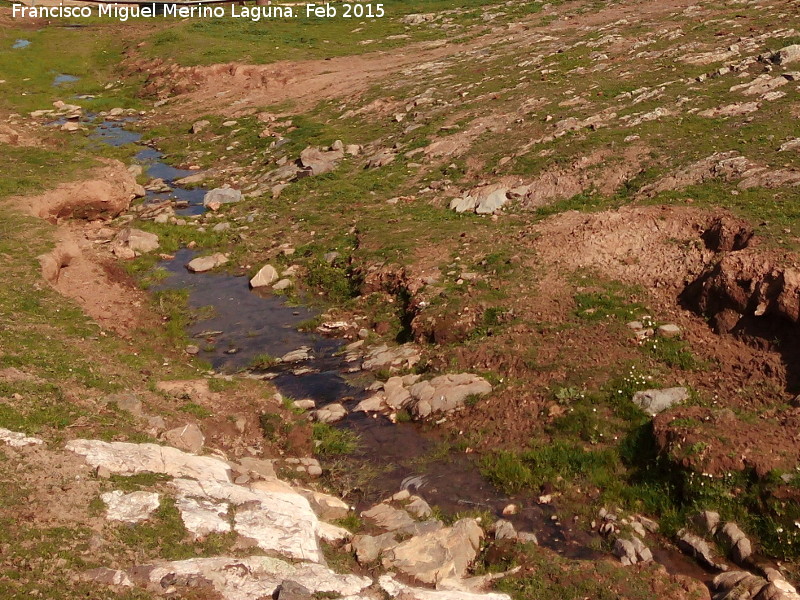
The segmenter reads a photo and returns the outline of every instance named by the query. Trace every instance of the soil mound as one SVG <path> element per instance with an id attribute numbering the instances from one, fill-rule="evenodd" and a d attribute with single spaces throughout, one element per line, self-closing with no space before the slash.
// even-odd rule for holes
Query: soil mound
<path id="1" fill-rule="evenodd" d="M 72 218 L 90 220 L 100 219 L 107 220 L 115 217 L 128 208 L 132 199 L 139 195 L 139 187 L 133 177 L 120 161 L 110 160 L 103 166 L 93 172 L 91 179 L 63 184 L 40 195 L 11 199 L 30 215 L 53 222 L 63 219 Z"/>

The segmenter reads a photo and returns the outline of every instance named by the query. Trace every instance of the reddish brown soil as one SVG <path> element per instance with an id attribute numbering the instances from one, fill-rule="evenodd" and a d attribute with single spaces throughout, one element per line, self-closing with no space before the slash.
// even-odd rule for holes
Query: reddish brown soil
<path id="1" fill-rule="evenodd" d="M 706 444 L 703 454 L 686 463 L 715 474 L 752 467 L 760 473 L 791 466 L 800 459 L 798 410 L 787 406 L 798 372 L 792 352 L 775 346 L 769 337 L 747 328 L 728 327 L 717 334 L 702 315 L 704 306 L 714 314 L 736 310 L 759 303 L 746 295 L 737 305 L 738 281 L 754 281 L 753 290 L 761 289 L 771 330 L 797 317 L 794 279 L 779 267 L 791 258 L 759 248 L 757 237 L 744 250 L 730 251 L 748 225 L 722 212 L 678 207 L 631 207 L 599 213 L 562 213 L 532 227 L 520 242 L 520 259 L 530 277 L 505 287 L 511 298 L 504 303 L 520 322 L 480 341 L 436 349 L 433 364 L 445 369 L 454 355 L 463 369 L 500 373 L 506 381 L 497 395 L 456 416 L 448 426 L 455 432 L 481 432 L 481 448 L 524 447 L 565 410 L 553 399 L 553 388 L 572 384 L 592 389 L 602 385 L 627 362 L 644 360 L 632 333 L 619 322 L 575 322 L 573 294 L 593 289 L 592 276 L 616 280 L 641 289 L 628 299 L 649 306 L 658 322 L 678 323 L 691 351 L 707 367 L 696 370 L 670 369 L 662 381 L 667 385 L 687 385 L 696 390 L 710 408 L 677 408 L 656 420 L 657 437 L 665 451 L 683 450 L 700 440 Z M 468 336 L 482 310 L 478 305 L 460 309 L 457 317 L 444 311 L 429 324 L 429 331 L 440 327 L 451 336 L 463 325 L 462 339 Z M 703 280 L 719 260 L 736 266 L 729 277 L 710 278 L 709 290 L 720 306 L 688 300 L 685 290 L 694 282 Z M 699 410 L 704 427 L 671 431 L 669 421 L 692 415 Z M 575 272 L 591 274 L 582 290 Z M 781 282 L 760 288 L 760 280 Z M 739 419 L 730 409 L 752 416 Z"/>
<path id="2" fill-rule="evenodd" d="M 153 317 L 144 314 L 143 309 L 148 303 L 145 293 L 138 289 L 133 281 L 124 275 L 116 265 L 109 264 L 110 258 L 99 251 L 85 235 L 85 231 L 82 226 L 60 227 L 56 232 L 57 243 L 53 251 L 40 257 L 43 278 L 60 293 L 76 301 L 86 313 L 102 327 L 124 335 L 137 327 L 154 323 Z"/>
<path id="3" fill-rule="evenodd" d="M 93 172 L 91 178 L 81 181 L 61 184 L 54 189 L 39 195 L 11 198 L 9 202 L 30 215 L 53 222 L 63 219 L 84 219 L 89 220 L 113 218 L 128 208 L 137 188 L 135 180 L 122 163 L 114 160 L 104 160 L 104 165 Z"/>
<path id="4" fill-rule="evenodd" d="M 135 180 L 120 161 L 105 161 L 105 165 L 93 171 L 86 180 L 62 184 L 54 189 L 35 196 L 13 197 L 7 201 L 10 205 L 31 215 L 56 223 L 69 219 L 56 229 L 54 235 L 56 243 L 53 250 L 39 257 L 43 279 L 60 293 L 76 301 L 88 315 L 102 327 L 124 335 L 136 327 L 153 323 L 152 316 L 143 315 L 142 307 L 146 305 L 146 297 L 109 257 L 98 249 L 95 232 L 101 227 L 102 220 L 113 218 L 129 207 L 136 187 Z"/>
<path id="5" fill-rule="evenodd" d="M 575 14 L 581 3 L 571 3 L 553 8 L 552 12 L 560 17 L 544 27 L 524 22 L 518 23 L 510 30 L 493 30 L 464 44 L 450 44 L 443 40 L 413 44 L 399 50 L 311 61 L 284 61 L 266 65 L 244 65 L 236 63 L 195 67 L 181 67 L 158 60 L 141 59 L 132 51 L 127 66 L 131 71 L 150 74 L 144 91 L 160 98 L 177 97 L 177 101 L 169 103 L 161 109 L 165 118 L 199 116 L 213 112 L 232 117 L 250 113 L 264 106 L 291 100 L 298 111 L 314 106 L 323 98 L 354 98 L 382 78 L 395 73 L 404 67 L 441 59 L 460 53 L 490 46 L 497 42 L 499 33 L 503 34 L 503 43 L 524 45 L 531 36 L 554 33 L 581 27 L 595 27 L 627 18 L 637 21 L 643 19 L 663 19 L 665 15 L 692 4 L 691 0 L 676 0 L 662 1 L 650 0 L 631 6 L 611 6 Z M 538 21 L 539 15 L 531 18 Z"/>

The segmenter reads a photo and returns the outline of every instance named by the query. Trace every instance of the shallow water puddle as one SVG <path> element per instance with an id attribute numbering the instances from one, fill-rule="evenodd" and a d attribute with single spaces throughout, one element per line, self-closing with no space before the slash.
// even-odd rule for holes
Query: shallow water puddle
<path id="1" fill-rule="evenodd" d="M 54 86 L 58 86 L 79 81 L 80 78 L 72 75 L 66 74 L 57 74 L 54 78 L 52 85 Z"/>

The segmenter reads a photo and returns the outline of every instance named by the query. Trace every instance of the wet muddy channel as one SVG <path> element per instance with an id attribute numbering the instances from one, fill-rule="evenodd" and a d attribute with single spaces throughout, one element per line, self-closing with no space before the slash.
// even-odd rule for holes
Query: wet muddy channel
<path id="1" fill-rule="evenodd" d="M 155 289 L 186 289 L 190 306 L 204 316 L 188 326 L 188 335 L 199 348 L 199 357 L 207 361 L 219 372 L 240 372 L 268 380 L 284 395 L 296 399 L 313 399 L 318 407 L 338 401 L 350 410 L 369 393 L 365 388 L 374 380 L 345 361 L 342 351 L 345 341 L 298 330 L 298 325 L 316 316 L 316 311 L 305 307 L 290 305 L 284 297 L 252 291 L 247 278 L 217 273 L 191 273 L 184 267 L 194 255 L 191 250 L 182 249 L 171 259 L 158 265 L 169 274 Z M 363 509 L 403 488 L 417 491 L 431 504 L 450 514 L 474 510 L 488 511 L 498 516 L 511 500 L 482 477 L 473 454 L 452 451 L 444 457 L 440 451 L 444 440 L 431 425 L 412 423 L 393 423 L 385 416 L 350 411 L 348 416 L 335 426 L 350 429 L 360 437 L 359 447 L 346 464 L 375 472 L 368 486 L 349 500 Z M 589 548 L 593 535 L 558 522 L 556 507 L 527 498 L 518 514 L 508 517 L 519 531 L 533 531 L 541 545 L 570 558 L 597 560 L 607 555 Z M 155 149 L 143 146 L 135 157 L 150 178 L 162 178 L 171 188 L 171 192 L 156 194 L 148 192 L 145 203 L 174 198 L 188 202 L 188 207 L 175 213 L 187 215 L 202 213 L 205 189 L 182 189 L 174 181 L 196 172 L 176 169 L 162 161 L 163 155 Z M 655 557 L 670 573 L 690 576 L 708 583 L 713 576 L 675 549 L 653 548 Z M 140 144 L 141 135 L 124 128 L 128 121 L 104 121 L 96 124 L 91 137 L 112 145 Z M 301 362 L 280 365 L 266 371 L 252 372 L 247 368 L 258 355 L 280 356 L 303 347 L 310 349 L 310 359 Z"/>
<path id="2" fill-rule="evenodd" d="M 317 315 L 311 309 L 288 305 L 284 298 L 250 291 L 247 278 L 221 274 L 197 274 L 188 272 L 184 266 L 195 254 L 185 249 L 176 253 L 175 258 L 159 265 L 170 274 L 156 289 L 188 289 L 190 308 L 212 315 L 190 324 L 188 333 L 200 349 L 198 356 L 207 361 L 219 372 L 234 372 L 246 369 L 257 355 L 281 356 L 296 349 L 309 348 L 311 359 L 282 365 L 253 374 L 270 381 L 283 395 L 296 399 L 313 399 L 318 407 L 338 401 L 350 410 L 369 393 L 365 388 L 372 380 L 368 373 L 351 373 L 353 365 L 345 362 L 341 352 L 345 342 L 298 330 L 297 325 Z M 359 499 L 364 505 L 378 501 L 403 488 L 419 491 L 431 504 L 451 513 L 478 510 L 500 514 L 510 500 L 481 476 L 472 456 L 464 453 L 451 453 L 445 457 L 432 459 L 442 442 L 441 438 L 427 426 L 411 423 L 393 423 L 384 416 L 352 411 L 337 427 L 345 427 L 357 433 L 360 439 L 359 450 L 351 457 L 355 462 L 368 465 L 376 474 L 369 487 Z M 536 532 L 542 544 L 564 553 L 585 555 L 584 543 L 568 544 L 567 539 L 573 537 L 552 520 L 553 508 L 533 506 L 512 517 L 518 528 Z"/>

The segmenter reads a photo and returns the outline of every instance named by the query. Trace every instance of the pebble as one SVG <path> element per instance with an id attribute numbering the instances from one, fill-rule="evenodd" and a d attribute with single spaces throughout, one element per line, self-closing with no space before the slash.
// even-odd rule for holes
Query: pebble
<path id="1" fill-rule="evenodd" d="M 513 504 L 509 504 L 503 509 L 502 514 L 505 516 L 513 515 L 517 514 L 518 510 L 518 509 L 517 505 Z"/>

